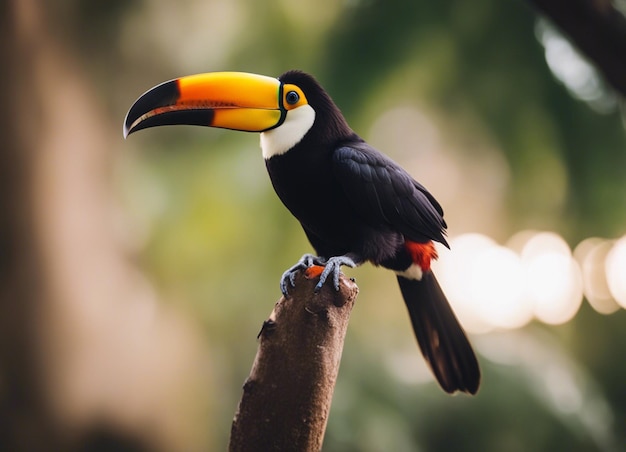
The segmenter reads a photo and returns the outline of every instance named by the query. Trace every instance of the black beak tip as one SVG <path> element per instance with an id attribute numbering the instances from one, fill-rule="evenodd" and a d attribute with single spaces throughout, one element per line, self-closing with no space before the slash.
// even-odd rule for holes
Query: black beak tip
<path id="1" fill-rule="evenodd" d="M 130 128 L 127 120 L 126 119 L 123 125 L 123 136 L 125 140 L 132 131 L 132 129 Z"/>
<path id="2" fill-rule="evenodd" d="M 145 121 L 141 119 L 142 115 L 141 111 L 137 107 L 137 102 L 132 105 L 125 118 L 123 125 L 123 134 L 124 140 L 131 134 L 139 130 L 140 130 L 146 127 L 143 123 Z"/>
<path id="3" fill-rule="evenodd" d="M 142 129 L 157 125 L 145 120 L 149 118 L 139 119 L 156 108 L 169 106 L 175 104 L 180 95 L 178 84 L 176 80 L 171 80 L 162 83 L 154 87 L 147 91 L 136 100 L 129 110 L 124 121 L 123 130 L 123 135 L 126 139 L 130 134 Z"/>

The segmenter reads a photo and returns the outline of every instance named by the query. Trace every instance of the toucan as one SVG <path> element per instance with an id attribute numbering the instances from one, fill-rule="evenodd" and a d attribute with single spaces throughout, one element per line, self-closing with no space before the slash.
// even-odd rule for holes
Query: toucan
<path id="1" fill-rule="evenodd" d="M 445 235 L 446 226 L 441 205 L 427 190 L 394 161 L 368 144 L 351 129 L 340 110 L 314 77 L 301 71 L 291 70 L 276 78 L 241 72 L 216 72 L 187 76 L 161 83 L 141 95 L 130 108 L 124 121 L 124 136 L 149 127 L 180 124 L 205 126 L 260 133 L 261 150 L 272 184 L 279 198 L 300 223 L 315 252 L 305 255 L 282 275 L 280 287 L 286 297 L 298 271 L 311 270 L 320 278 L 314 290 L 320 290 L 328 279 L 338 291 L 341 265 L 353 267 L 368 262 L 395 272 L 421 352 L 443 390 L 449 393 L 458 391 L 475 394 L 479 388 L 481 373 L 474 351 L 431 269 L 431 261 L 437 257 L 434 241 L 448 246 Z"/>

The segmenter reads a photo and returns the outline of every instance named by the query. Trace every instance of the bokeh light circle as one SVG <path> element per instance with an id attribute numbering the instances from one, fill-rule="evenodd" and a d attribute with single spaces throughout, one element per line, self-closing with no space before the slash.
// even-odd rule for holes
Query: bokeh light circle
<path id="1" fill-rule="evenodd" d="M 596 237 L 592 237 L 581 241 L 574 251 L 574 257 L 580 266 L 582 275 L 584 295 L 589 303 L 596 312 L 607 315 L 619 310 L 620 306 L 615 300 L 612 295 L 608 285 L 606 268 L 605 263 L 608 254 L 613 247 L 613 243 L 611 241 Z"/>
<path id="2" fill-rule="evenodd" d="M 623 308 L 626 308 L 626 236 L 623 237 L 617 241 L 607 255 L 605 263 L 606 267 L 606 274 L 608 286 L 613 297 Z"/>

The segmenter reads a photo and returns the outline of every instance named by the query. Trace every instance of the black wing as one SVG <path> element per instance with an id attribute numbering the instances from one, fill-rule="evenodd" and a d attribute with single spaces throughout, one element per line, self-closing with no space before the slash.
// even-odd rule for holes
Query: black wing
<path id="1" fill-rule="evenodd" d="M 337 149 L 333 156 L 333 168 L 340 185 L 353 207 L 362 218 L 374 225 L 383 224 L 391 226 L 410 240 L 421 242 L 434 240 L 448 246 L 444 235 L 446 226 L 441 206 L 429 192 L 403 169 L 389 158 L 363 142 Z"/>

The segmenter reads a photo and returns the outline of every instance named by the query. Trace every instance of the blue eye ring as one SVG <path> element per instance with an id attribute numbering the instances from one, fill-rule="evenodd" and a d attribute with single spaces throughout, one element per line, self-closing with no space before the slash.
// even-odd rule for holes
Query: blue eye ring
<path id="1" fill-rule="evenodd" d="M 298 103 L 300 99 L 300 95 L 295 91 L 292 90 L 287 93 L 285 97 L 286 102 L 290 105 L 294 105 Z"/>

